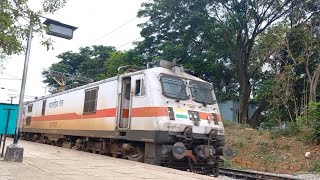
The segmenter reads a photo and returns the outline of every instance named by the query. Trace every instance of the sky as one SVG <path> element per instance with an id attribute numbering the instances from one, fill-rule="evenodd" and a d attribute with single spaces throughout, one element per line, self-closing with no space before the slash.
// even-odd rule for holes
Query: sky
<path id="1" fill-rule="evenodd" d="M 60 61 L 56 56 L 64 52 L 69 51 L 77 52 L 80 47 L 95 45 L 100 45 L 113 46 L 120 50 L 127 50 L 134 47 L 131 42 L 140 38 L 140 29 L 136 25 L 145 21 L 145 19 L 135 18 L 143 0 L 68 0 L 67 5 L 56 13 L 44 15 L 45 17 L 57 20 L 63 23 L 78 27 L 75 32 L 72 40 L 63 39 L 51 36 L 54 41 L 53 50 L 47 51 L 46 47 L 41 45 L 38 35 L 34 33 L 32 41 L 27 78 L 24 101 L 31 100 L 36 96 L 40 97 L 48 94 L 48 88 L 46 88 L 46 84 L 42 83 L 43 78 L 41 74 L 43 70 L 48 68 L 52 64 Z M 23 66 L 25 58 L 24 54 L 8 57 L 3 64 L 5 68 L 0 76 L 0 103 L 10 103 L 10 97 L 13 97 L 13 103 L 18 103 L 21 84 Z M 30 0 L 29 5 L 36 11 L 41 5 L 39 0 Z"/>

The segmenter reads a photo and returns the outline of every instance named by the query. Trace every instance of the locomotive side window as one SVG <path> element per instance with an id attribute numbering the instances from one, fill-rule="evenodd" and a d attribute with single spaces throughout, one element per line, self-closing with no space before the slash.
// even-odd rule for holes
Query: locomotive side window
<path id="1" fill-rule="evenodd" d="M 27 116 L 26 119 L 26 126 L 30 126 L 31 122 L 31 116 Z"/>
<path id="2" fill-rule="evenodd" d="M 46 100 L 43 100 L 42 109 L 42 116 L 46 115 L 45 114 L 46 106 Z"/>
<path id="3" fill-rule="evenodd" d="M 32 112 L 33 106 L 33 104 L 28 104 L 28 112 Z"/>
<path id="4" fill-rule="evenodd" d="M 85 94 L 84 107 L 83 112 L 84 114 L 91 113 L 95 113 L 96 111 L 97 102 L 98 88 L 92 88 L 94 89 L 89 89 L 85 90 Z"/>
<path id="5" fill-rule="evenodd" d="M 125 86 L 125 98 L 128 100 L 130 100 L 130 96 L 131 84 L 129 83 L 128 82 Z"/>
<path id="6" fill-rule="evenodd" d="M 166 97 L 174 99 L 185 100 L 189 99 L 189 98 L 186 91 L 186 86 L 185 82 L 181 79 L 177 77 L 174 76 L 162 75 L 160 79 L 162 86 L 163 93 Z"/>
<path id="7" fill-rule="evenodd" d="M 136 84 L 135 93 L 136 96 L 144 96 L 145 94 L 145 90 L 144 83 L 143 79 L 138 79 L 140 80 L 136 80 Z"/>

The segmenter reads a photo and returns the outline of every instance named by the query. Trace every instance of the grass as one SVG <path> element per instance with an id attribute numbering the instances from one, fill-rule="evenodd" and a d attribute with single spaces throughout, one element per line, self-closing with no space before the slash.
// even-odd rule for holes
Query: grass
<path id="1" fill-rule="evenodd" d="M 312 162 L 311 166 L 310 171 L 315 173 L 320 174 L 320 162 L 318 161 L 314 161 L 316 162 Z"/>
<path id="2" fill-rule="evenodd" d="M 240 152 L 240 148 L 234 147 L 232 148 L 234 155 L 236 155 L 240 154 L 241 150 Z"/>
<path id="3" fill-rule="evenodd" d="M 302 164 L 302 170 L 320 174 L 320 161 L 318 148 L 312 145 L 302 143 L 310 140 L 309 136 L 310 132 L 310 129 L 303 126 L 298 128 L 295 124 L 288 125 L 286 129 L 261 130 L 249 129 L 248 130 L 246 125 L 230 123 L 227 126 L 226 131 L 228 134 L 227 139 L 227 143 L 231 144 L 234 154 L 234 156 L 240 159 L 246 159 L 252 162 L 257 162 L 268 170 L 273 171 L 275 166 L 280 163 L 297 164 Z M 307 159 L 300 155 L 301 147 L 305 148 L 311 151 L 316 151 L 316 155 L 311 159 Z M 230 167 L 232 166 L 237 167 L 238 163 L 234 162 L 226 162 L 226 167 Z"/>
<path id="4" fill-rule="evenodd" d="M 275 129 L 271 131 L 270 132 L 270 136 L 273 140 L 274 139 L 278 138 L 282 136 L 287 137 L 291 137 L 295 136 L 299 133 L 301 132 L 301 127 L 299 126 L 295 123 L 288 123 L 288 127 L 287 127 L 283 129 Z"/>
<path id="5" fill-rule="evenodd" d="M 223 165 L 223 167 L 227 168 L 231 168 L 235 167 L 234 163 L 230 160 L 224 160 Z"/>
<path id="6" fill-rule="evenodd" d="M 244 147 L 246 143 L 244 139 L 242 138 L 240 139 L 238 139 L 237 142 L 237 146 L 240 148 Z"/>
<path id="7" fill-rule="evenodd" d="M 279 162 L 279 158 L 280 160 L 278 153 L 275 153 L 271 152 L 273 153 L 268 153 L 263 156 L 263 160 L 266 162 L 272 163 L 276 162 Z"/>
<path id="8" fill-rule="evenodd" d="M 269 147 L 268 149 L 269 143 L 265 141 L 261 141 L 257 143 L 257 147 L 255 151 L 252 155 L 253 157 L 261 159 L 264 163 L 265 164 L 269 164 L 277 162 L 279 162 L 280 158 L 278 153 L 272 152 L 270 152 Z"/>

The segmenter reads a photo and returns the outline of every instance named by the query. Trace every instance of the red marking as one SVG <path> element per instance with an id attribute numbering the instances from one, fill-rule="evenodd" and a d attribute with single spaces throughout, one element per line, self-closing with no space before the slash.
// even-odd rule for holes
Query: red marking
<path id="1" fill-rule="evenodd" d="M 129 118 L 129 109 L 123 109 L 122 112 L 122 118 Z"/>
<path id="2" fill-rule="evenodd" d="M 165 116 L 169 116 L 168 109 L 167 107 L 144 107 L 142 108 L 136 108 L 132 109 L 132 117 L 154 117 Z"/>
<path id="3" fill-rule="evenodd" d="M 45 121 L 66 120 L 87 119 L 95 118 L 112 117 L 116 117 L 116 108 L 112 108 L 108 109 L 105 109 L 97 110 L 96 113 L 88 114 L 81 114 L 71 113 L 61 114 L 42 116 L 32 117 L 32 121 Z M 151 117 L 168 116 L 168 112 L 166 107 L 145 107 L 141 108 L 134 108 L 132 111 L 132 117 Z M 123 109 L 123 112 L 122 117 L 124 118 L 128 118 L 129 116 L 129 109 Z"/>
<path id="4" fill-rule="evenodd" d="M 209 117 L 209 121 L 214 121 L 214 118 L 216 117 L 218 121 L 222 121 L 221 118 L 222 117 L 218 114 L 216 114 L 216 116 L 213 116 L 212 113 L 203 112 L 199 112 L 199 118 L 204 120 L 208 120 L 208 116 Z"/>
<path id="5" fill-rule="evenodd" d="M 106 117 L 115 117 L 116 115 L 116 109 L 114 108 L 109 108 L 111 109 L 107 109 L 97 110 L 96 113 L 88 114 L 81 114 L 71 113 L 61 114 L 42 116 L 32 117 L 32 121 L 45 121 L 62 120 L 66 120 L 85 119 L 97 118 Z"/>
<path id="6" fill-rule="evenodd" d="M 87 119 L 95 118 L 112 117 L 116 117 L 116 108 L 112 108 L 108 109 L 105 109 L 97 110 L 96 113 L 86 114 L 81 114 L 71 113 L 61 114 L 42 116 L 32 117 L 32 121 L 47 121 L 66 120 Z M 140 108 L 133 108 L 132 111 L 132 117 L 152 117 L 169 116 L 167 107 L 142 107 Z M 214 117 L 212 114 L 213 113 L 199 112 L 199 117 L 204 120 L 208 120 L 208 115 L 211 122 L 212 121 Z M 129 109 L 123 109 L 123 112 L 122 117 L 124 118 L 128 118 L 129 116 Z M 221 116 L 218 114 L 216 114 L 218 121 L 221 121 Z"/>

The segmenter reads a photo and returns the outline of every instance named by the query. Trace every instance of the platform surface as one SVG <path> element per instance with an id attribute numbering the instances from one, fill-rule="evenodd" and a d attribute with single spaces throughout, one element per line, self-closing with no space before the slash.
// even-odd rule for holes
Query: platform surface
<path id="1" fill-rule="evenodd" d="M 20 140 L 18 144 L 24 148 L 24 158 L 22 163 L 11 163 L 3 161 L 3 158 L 0 158 L 0 180 L 69 180 L 102 180 L 106 179 L 119 180 L 156 179 L 193 180 L 205 179 L 208 180 L 217 178 L 181 171 L 168 168 L 120 159 L 110 157 L 101 155 L 84 152 L 58 147 Z M 7 145 L 12 144 L 12 139 L 8 138 Z"/>

